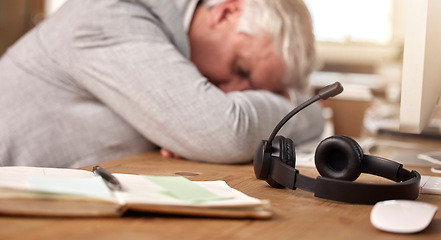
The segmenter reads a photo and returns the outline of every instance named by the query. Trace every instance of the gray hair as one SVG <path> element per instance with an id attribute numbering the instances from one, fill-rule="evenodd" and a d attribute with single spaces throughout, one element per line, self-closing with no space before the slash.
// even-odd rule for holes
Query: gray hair
<path id="1" fill-rule="evenodd" d="M 312 22 L 310 14 L 303 0 L 245 0 L 244 3 L 243 13 L 239 20 L 237 31 L 253 35 L 263 32 L 271 35 L 274 42 L 275 52 L 284 60 L 286 71 L 283 80 L 286 85 L 301 90 L 305 89 L 309 85 L 308 78 L 313 69 L 315 60 L 315 51 L 314 42 L 315 40 L 312 29 Z M 203 2 L 206 7 L 211 7 L 225 0 L 204 0 Z"/>

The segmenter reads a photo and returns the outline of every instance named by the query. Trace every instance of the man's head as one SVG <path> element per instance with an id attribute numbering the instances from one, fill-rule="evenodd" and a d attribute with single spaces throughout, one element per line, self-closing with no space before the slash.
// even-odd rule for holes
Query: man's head
<path id="1" fill-rule="evenodd" d="M 189 34 L 191 47 L 191 59 L 203 75 L 225 92 L 250 89 L 265 89 L 275 92 L 282 93 L 287 86 L 303 89 L 307 84 L 307 77 L 312 70 L 314 55 L 314 40 L 310 15 L 302 0 L 204 0 L 203 6 L 199 6 L 194 15 Z"/>

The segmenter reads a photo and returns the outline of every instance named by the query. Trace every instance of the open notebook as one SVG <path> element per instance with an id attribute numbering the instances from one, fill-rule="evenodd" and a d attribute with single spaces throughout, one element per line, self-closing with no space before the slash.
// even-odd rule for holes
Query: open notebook
<path id="1" fill-rule="evenodd" d="M 0 167 L 0 215 L 29 216 L 66 216 L 70 217 L 117 216 L 123 215 L 127 210 L 145 212 L 180 215 L 212 217 L 245 218 L 271 218 L 271 213 L 269 201 L 256 199 L 246 195 L 230 187 L 223 181 L 191 181 L 183 177 L 152 176 L 124 174 L 113 174 L 121 183 L 122 189 L 117 191 L 109 189 L 102 178 L 84 170 L 53 168 L 23 167 Z"/>

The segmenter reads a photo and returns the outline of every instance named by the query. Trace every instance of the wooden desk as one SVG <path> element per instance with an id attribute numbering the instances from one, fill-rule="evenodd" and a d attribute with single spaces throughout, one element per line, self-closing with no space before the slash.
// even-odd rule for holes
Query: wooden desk
<path id="1" fill-rule="evenodd" d="M 156 152 L 152 152 L 122 159 L 105 162 L 100 165 L 113 172 L 119 172 L 135 174 L 166 175 L 181 175 L 193 180 L 224 180 L 231 186 L 251 196 L 263 199 L 270 199 L 274 210 L 274 218 L 267 220 L 248 220 L 197 218 L 141 214 L 129 214 L 121 218 L 34 218 L 0 217 L 0 239 L 59 239 L 63 240 L 74 239 L 107 239 L 214 239 L 290 239 L 409 239 L 441 239 L 441 209 L 436 215 L 434 220 L 428 228 L 421 233 L 409 235 L 402 235 L 383 232 L 374 228 L 370 222 L 371 205 L 353 205 L 314 198 L 312 193 L 301 190 L 274 189 L 268 186 L 266 182 L 255 179 L 252 165 L 220 165 L 194 162 L 185 160 L 163 158 Z M 420 195 L 419 200 L 437 205 L 441 208 L 441 195 Z M 302 174 L 313 176 L 317 175 L 314 168 L 299 168 Z M 382 181 L 372 176 L 364 175 L 362 181 Z M 428 169 L 417 169 L 422 174 L 429 174 Z"/>

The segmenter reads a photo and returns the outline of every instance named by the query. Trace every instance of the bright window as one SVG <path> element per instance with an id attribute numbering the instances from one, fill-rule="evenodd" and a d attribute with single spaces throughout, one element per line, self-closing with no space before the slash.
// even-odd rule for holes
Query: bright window
<path id="1" fill-rule="evenodd" d="M 325 42 L 338 42 L 342 43 L 355 42 L 365 42 L 385 44 L 391 41 L 393 29 L 392 30 L 393 20 L 393 0 L 304 0 L 311 12 L 314 24 L 314 29 L 317 40 Z"/>

